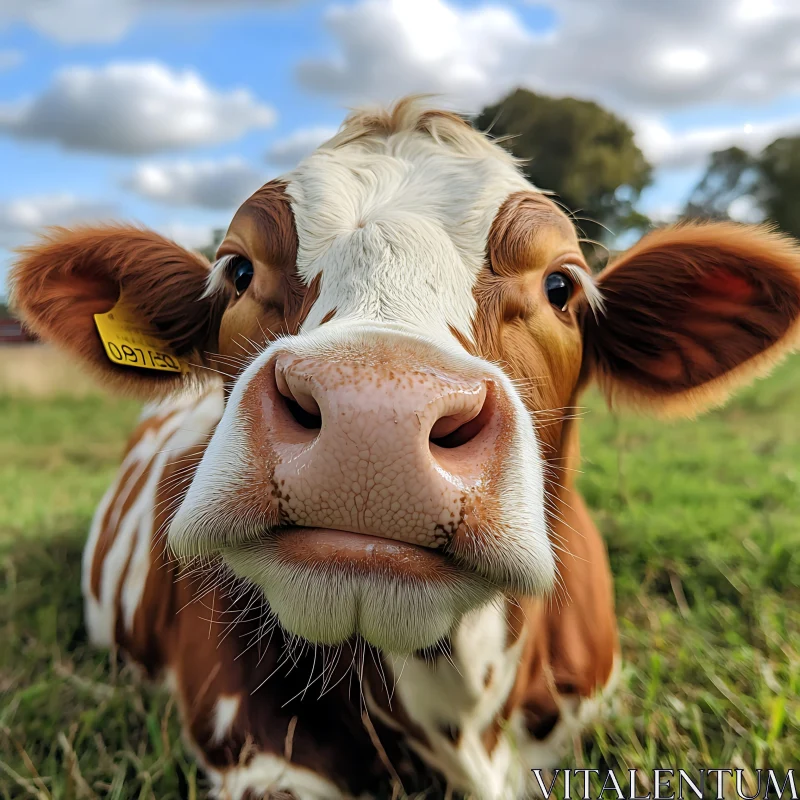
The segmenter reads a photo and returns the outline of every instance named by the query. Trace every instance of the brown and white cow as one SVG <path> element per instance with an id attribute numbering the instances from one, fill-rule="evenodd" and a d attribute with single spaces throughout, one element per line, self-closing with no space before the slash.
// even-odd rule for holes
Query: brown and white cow
<path id="1" fill-rule="evenodd" d="M 89 631 L 96 644 L 117 645 L 149 675 L 166 677 L 181 706 L 186 736 L 220 797 L 374 798 L 388 784 L 408 790 L 433 785 L 496 800 L 529 796 L 531 768 L 556 766 L 619 659 L 609 568 L 604 546 L 573 483 L 579 450 L 574 406 L 592 378 L 608 393 L 654 411 L 692 414 L 767 368 L 796 342 L 800 309 L 800 255 L 794 243 L 767 230 L 730 224 L 676 227 L 651 233 L 593 279 L 569 216 L 523 178 L 511 156 L 461 120 L 408 99 L 387 112 L 355 112 L 335 136 L 284 178 L 267 184 L 238 209 L 214 265 L 147 230 L 121 226 L 53 230 L 23 253 L 12 274 L 13 298 L 31 329 L 72 353 L 113 388 L 151 398 L 116 480 L 97 512 L 85 552 L 84 590 Z M 121 293 L 129 313 L 193 367 L 184 374 L 118 366 L 107 359 L 92 317 L 115 306 Z"/>

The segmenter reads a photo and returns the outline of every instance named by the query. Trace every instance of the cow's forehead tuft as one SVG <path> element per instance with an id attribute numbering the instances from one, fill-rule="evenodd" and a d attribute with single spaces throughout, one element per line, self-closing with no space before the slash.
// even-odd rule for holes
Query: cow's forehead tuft
<path id="1" fill-rule="evenodd" d="M 384 108 L 362 108 L 355 110 L 346 118 L 337 134 L 321 147 L 325 149 L 333 150 L 352 145 L 357 145 L 364 149 L 374 149 L 379 151 L 392 141 L 415 134 L 428 137 L 454 154 L 475 157 L 491 154 L 512 164 L 517 162 L 508 152 L 492 143 L 486 135 L 472 127 L 466 119 L 452 112 L 431 107 L 425 97 L 412 96 L 403 99 L 392 106 Z"/>

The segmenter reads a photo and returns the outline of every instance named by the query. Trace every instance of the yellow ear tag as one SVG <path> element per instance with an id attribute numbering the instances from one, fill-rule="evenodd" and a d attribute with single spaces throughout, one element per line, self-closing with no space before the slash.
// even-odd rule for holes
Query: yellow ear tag
<path id="1" fill-rule="evenodd" d="M 120 295 L 119 301 L 109 312 L 94 315 L 95 323 L 107 355 L 112 362 L 125 366 L 173 372 L 188 373 L 190 368 L 188 363 L 174 355 L 167 344 L 152 334 L 142 329 L 131 310 Z"/>

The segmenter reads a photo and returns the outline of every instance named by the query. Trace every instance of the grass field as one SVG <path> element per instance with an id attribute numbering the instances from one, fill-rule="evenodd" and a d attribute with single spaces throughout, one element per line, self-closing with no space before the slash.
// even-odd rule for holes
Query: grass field
<path id="1" fill-rule="evenodd" d="M 785 768 L 800 763 L 800 358 L 794 358 L 769 379 L 743 393 L 725 408 L 696 422 L 664 423 L 608 413 L 595 395 L 586 398 L 582 487 L 608 542 L 615 577 L 626 672 L 619 695 L 606 723 L 575 750 L 575 765 L 629 768 L 686 767 Z M 162 692 L 139 687 L 125 669 L 87 647 L 81 622 L 80 551 L 92 510 L 115 469 L 138 406 L 89 394 L 83 397 L 23 399 L 0 395 L 0 797 L 54 797 L 160 798 L 203 797 L 202 783 L 179 741 L 176 712 Z"/>

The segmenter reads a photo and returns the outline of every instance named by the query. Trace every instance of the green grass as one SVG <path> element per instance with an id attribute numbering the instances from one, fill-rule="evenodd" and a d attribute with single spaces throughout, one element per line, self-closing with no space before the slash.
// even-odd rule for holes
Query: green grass
<path id="1" fill-rule="evenodd" d="M 789 767 L 800 762 L 800 360 L 795 359 L 720 410 L 694 422 L 665 423 L 606 411 L 597 396 L 589 396 L 583 426 L 583 490 L 607 539 L 616 581 L 618 610 L 626 669 L 608 720 L 575 753 L 576 766 L 654 767 Z M 87 647 L 81 621 L 80 552 L 91 513 L 117 466 L 125 439 L 139 410 L 134 404 L 93 398 L 26 401 L 0 398 L 0 709 L 0 797 L 80 798 L 202 797 L 202 782 L 180 743 L 176 713 L 163 692 L 139 686 L 116 661 Z"/>
<path id="2" fill-rule="evenodd" d="M 80 574 L 81 551 L 91 514 L 118 466 L 126 439 L 140 411 L 137 404 L 93 396 L 81 399 L 26 400 L 0 397 L 0 642 L 0 797 L 52 798 L 108 797 L 113 798 L 170 798 L 202 796 L 197 769 L 181 747 L 177 713 L 165 694 L 152 687 L 142 688 L 126 668 L 88 646 L 81 619 Z"/>
<path id="3" fill-rule="evenodd" d="M 585 761 L 652 770 L 657 767 L 789 767 L 800 762 L 800 361 L 795 357 L 770 378 L 741 393 L 723 409 L 698 420 L 667 424 L 641 418 L 612 416 L 593 401 L 583 429 L 584 460 L 581 486 L 607 541 L 615 577 L 623 651 L 629 667 L 627 681 L 609 725 L 600 728 Z"/>

